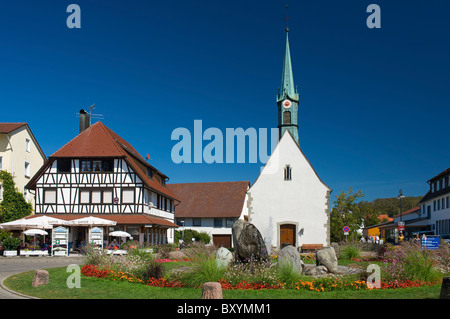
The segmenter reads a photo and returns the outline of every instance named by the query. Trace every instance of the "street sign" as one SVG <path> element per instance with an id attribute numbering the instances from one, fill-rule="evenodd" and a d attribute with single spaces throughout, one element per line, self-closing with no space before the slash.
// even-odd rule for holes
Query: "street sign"
<path id="1" fill-rule="evenodd" d="M 350 229 L 348 226 L 344 226 L 343 229 L 344 233 L 349 233 Z"/>
<path id="2" fill-rule="evenodd" d="M 421 245 L 422 249 L 438 249 L 440 245 L 440 237 L 424 237 L 422 238 L 421 239 Z"/>
<path id="3" fill-rule="evenodd" d="M 398 230 L 401 231 L 405 231 L 405 222 L 399 221 L 398 224 Z"/>

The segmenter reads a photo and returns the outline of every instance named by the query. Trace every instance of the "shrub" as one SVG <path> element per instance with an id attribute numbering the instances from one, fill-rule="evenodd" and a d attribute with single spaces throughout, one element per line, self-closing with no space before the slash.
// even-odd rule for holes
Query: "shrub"
<path id="1" fill-rule="evenodd" d="M 200 287 L 203 283 L 212 281 L 215 282 L 223 278 L 225 268 L 219 265 L 216 260 L 215 255 L 215 248 L 212 246 L 206 246 L 202 243 L 197 243 L 188 247 L 185 251 L 188 257 L 192 259 L 193 266 L 190 270 L 185 272 L 180 275 L 180 279 L 186 286 L 193 287 Z"/>
<path id="2" fill-rule="evenodd" d="M 352 258 L 356 258 L 359 256 L 360 252 L 357 246 L 355 245 L 348 245 L 343 248 L 340 254 L 340 259 L 347 260 L 351 260 Z"/>
<path id="3" fill-rule="evenodd" d="M 194 242 L 193 240 L 194 238 L 196 242 L 201 242 L 205 244 L 209 244 L 211 240 L 211 236 L 208 233 L 204 232 L 199 232 L 195 230 L 191 229 L 185 229 L 183 235 L 183 231 L 179 231 L 177 230 L 175 231 L 175 235 L 174 239 L 177 244 L 181 238 L 185 243 L 189 244 Z"/>
<path id="4" fill-rule="evenodd" d="M 3 240 L 2 246 L 4 250 L 16 250 L 18 246 L 19 246 L 21 241 L 20 238 L 12 237 L 14 236 L 9 236 Z"/>
<path id="5" fill-rule="evenodd" d="M 280 281 L 285 283 L 287 287 L 293 287 L 295 283 L 300 279 L 301 273 L 296 269 L 295 268 L 293 262 L 292 262 L 288 260 L 284 260 L 283 262 L 278 262 L 277 270 L 277 274 Z"/>

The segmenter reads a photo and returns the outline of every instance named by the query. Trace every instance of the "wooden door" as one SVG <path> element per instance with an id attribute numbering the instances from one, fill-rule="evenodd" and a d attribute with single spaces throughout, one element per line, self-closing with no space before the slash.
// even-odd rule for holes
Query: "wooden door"
<path id="1" fill-rule="evenodd" d="M 296 226 L 291 224 L 282 224 L 284 225 L 280 225 L 280 247 L 282 248 L 288 245 L 291 245 L 295 247 L 296 244 L 295 239 L 296 230 Z"/>
<path id="2" fill-rule="evenodd" d="M 231 235 L 213 235 L 213 242 L 215 246 L 220 247 L 231 248 Z"/>

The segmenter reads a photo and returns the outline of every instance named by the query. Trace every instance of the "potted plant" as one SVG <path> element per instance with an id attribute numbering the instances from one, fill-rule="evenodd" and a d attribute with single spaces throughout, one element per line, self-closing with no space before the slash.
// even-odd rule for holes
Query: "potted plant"
<path id="1" fill-rule="evenodd" d="M 2 244 L 3 248 L 3 255 L 6 256 L 17 256 L 17 248 L 20 244 L 20 239 L 11 236 L 4 239 Z"/>

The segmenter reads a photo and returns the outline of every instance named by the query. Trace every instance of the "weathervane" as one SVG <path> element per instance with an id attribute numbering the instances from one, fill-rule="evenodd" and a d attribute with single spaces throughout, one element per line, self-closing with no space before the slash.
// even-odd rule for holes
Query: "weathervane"
<path id="1" fill-rule="evenodd" d="M 286 23 L 286 32 L 290 31 L 289 30 L 288 25 L 288 20 L 291 18 L 288 16 L 288 12 L 289 6 L 290 5 L 286 4 L 286 19 L 285 17 Z"/>

